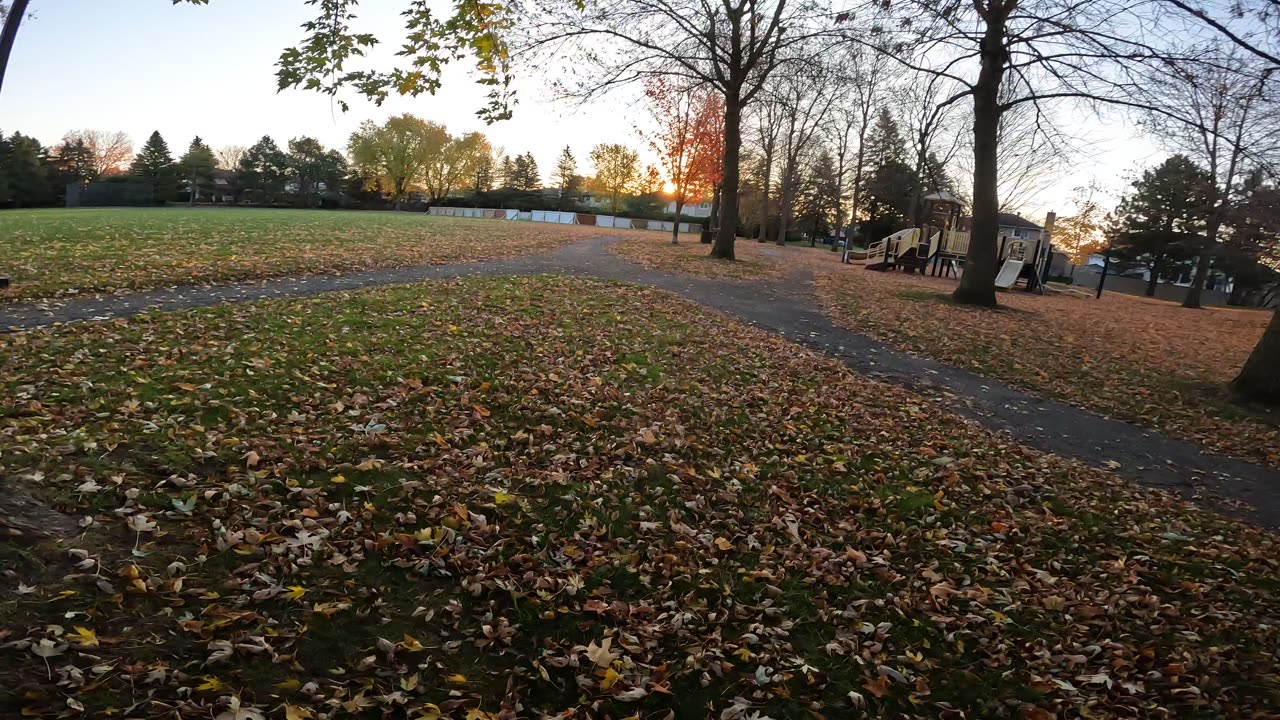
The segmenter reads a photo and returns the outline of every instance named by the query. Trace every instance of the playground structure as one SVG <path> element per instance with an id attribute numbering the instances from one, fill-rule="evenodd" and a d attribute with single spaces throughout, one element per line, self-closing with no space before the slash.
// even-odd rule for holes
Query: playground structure
<path id="1" fill-rule="evenodd" d="M 870 245 L 867 252 L 865 269 L 881 271 L 897 269 L 924 274 L 955 277 L 961 271 L 969 253 L 971 232 L 957 229 L 959 214 L 959 203 L 947 193 L 937 193 L 924 198 L 930 223 L 896 232 Z M 1025 280 L 1027 291 L 1044 292 L 1053 247 L 1044 233 L 1039 237 L 1032 240 L 1001 235 L 997 251 L 999 269 L 995 285 L 1001 289 L 1010 289 L 1020 280 Z"/>

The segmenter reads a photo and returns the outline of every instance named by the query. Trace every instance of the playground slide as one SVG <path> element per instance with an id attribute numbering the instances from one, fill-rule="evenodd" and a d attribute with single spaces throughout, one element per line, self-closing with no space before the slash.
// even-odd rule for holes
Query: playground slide
<path id="1" fill-rule="evenodd" d="M 1023 260 L 1011 258 L 1005 261 L 995 280 L 995 287 L 1002 289 L 1007 289 L 1011 287 L 1016 283 L 1024 264 Z"/>

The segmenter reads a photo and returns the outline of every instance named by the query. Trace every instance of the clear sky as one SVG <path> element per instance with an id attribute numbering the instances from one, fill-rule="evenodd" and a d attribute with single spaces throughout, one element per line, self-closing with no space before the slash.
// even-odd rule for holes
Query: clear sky
<path id="1" fill-rule="evenodd" d="M 588 151 L 598 142 L 623 142 L 644 151 L 628 109 L 637 98 L 617 95 L 586 106 L 551 99 L 546 79 L 523 73 L 516 86 L 521 100 L 513 120 L 487 126 L 473 114 L 483 105 L 485 90 L 472 82 L 463 68 L 449 72 L 440 95 L 389 99 L 381 108 L 359 97 L 348 97 L 351 109 L 345 114 L 324 95 L 301 91 L 275 92 L 274 63 L 280 51 L 302 38 L 301 25 L 315 10 L 298 0 L 214 0 L 207 6 L 171 5 L 168 0 L 31 0 L 35 19 L 23 21 L 0 97 L 0 129 L 33 135 L 46 144 L 54 144 L 70 129 L 124 130 L 138 147 L 154 129 L 162 132 L 176 156 L 197 133 L 212 146 L 250 145 L 265 133 L 282 145 L 293 136 L 310 135 L 335 148 L 345 147 L 347 137 L 361 121 L 407 112 L 445 124 L 454 134 L 478 129 L 510 154 L 532 151 L 545 178 L 549 174 L 561 149 L 567 144 L 578 158 L 580 171 L 589 171 Z M 1076 119 L 1091 138 L 1070 172 L 1026 207 L 1031 219 L 1041 219 L 1046 209 L 1070 214 L 1072 189 L 1094 178 L 1115 193 L 1138 167 L 1162 156 L 1116 118 L 1104 128 L 1083 117 Z M 362 4 L 357 28 L 375 33 L 387 44 L 380 56 L 388 57 L 402 35 L 397 1 L 384 0 Z"/>

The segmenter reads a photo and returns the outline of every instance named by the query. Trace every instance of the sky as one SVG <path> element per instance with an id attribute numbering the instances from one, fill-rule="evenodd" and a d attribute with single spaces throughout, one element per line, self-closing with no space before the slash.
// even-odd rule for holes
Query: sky
<path id="1" fill-rule="evenodd" d="M 316 137 L 329 147 L 344 148 L 349 135 L 365 119 L 381 122 L 391 115 L 408 112 L 446 125 L 453 134 L 479 130 L 510 155 L 532 151 L 545 178 L 566 144 L 578 159 L 580 172 L 590 172 L 587 154 L 599 142 L 623 142 L 641 151 L 643 161 L 654 160 L 635 130 L 635 95 L 616 94 L 586 105 L 551 97 L 549 78 L 520 74 L 516 84 L 519 102 L 512 120 L 486 126 L 474 113 L 484 104 L 485 89 L 475 84 L 463 67 L 448 71 L 440 94 L 415 98 L 392 97 L 380 107 L 358 96 L 345 96 L 351 108 L 344 114 L 328 96 L 299 90 L 276 91 L 274 65 L 281 50 L 298 42 L 314 9 L 299 0 L 211 0 L 208 6 L 172 5 L 166 0 L 30 0 L 35 17 L 22 23 L 0 98 L 0 130 L 24 132 L 52 146 L 70 129 L 124 130 L 139 147 L 153 130 L 160 130 L 176 157 L 197 134 L 212 146 L 249 145 L 268 134 L 281 144 L 302 134 Z M 1074 188 L 1096 180 L 1113 200 L 1140 167 L 1152 164 L 1165 156 L 1118 117 L 1102 125 L 1087 115 L 1067 119 L 1087 139 L 1066 173 L 1022 208 L 1030 219 L 1041 220 L 1048 209 L 1070 215 Z M 370 60 L 386 59 L 403 34 L 396 0 L 362 4 L 356 29 L 374 32 L 387 46 Z"/>

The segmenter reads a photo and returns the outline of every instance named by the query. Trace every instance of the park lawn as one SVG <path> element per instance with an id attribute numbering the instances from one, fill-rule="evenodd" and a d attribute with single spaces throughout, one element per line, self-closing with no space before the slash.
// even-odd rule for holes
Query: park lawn
<path id="1" fill-rule="evenodd" d="M 729 262 L 709 257 L 710 246 L 701 244 L 696 234 L 681 234 L 678 244 L 672 245 L 670 233 L 638 232 L 626 234 L 622 240 L 611 245 L 610 250 L 628 260 L 652 269 L 724 281 L 760 281 L 779 280 L 786 276 L 786 264 L 779 253 L 782 249 L 763 245 L 740 237 L 735 244 L 735 262 Z"/>
<path id="2" fill-rule="evenodd" d="M 499 258 L 547 251 L 565 243 L 599 234 L 593 228 L 524 222 L 435 217 L 417 213 L 211 208 L 128 209 L 25 210 L 0 212 L 0 274 L 9 274 L 13 286 L 0 299 L 34 299 L 88 292 L 104 292 L 273 277 L 296 274 L 340 272 L 411 265 L 427 265 Z"/>
<path id="3" fill-rule="evenodd" d="M 1243 408 L 1229 402 L 1226 385 L 1238 371 L 1265 329 L 1270 316 L 1266 311 L 1214 308 L 1190 311 L 1172 303 L 1111 292 L 1098 301 L 1089 295 L 1063 291 L 1042 296 L 1018 291 L 999 294 L 1000 310 L 956 306 L 948 298 L 957 281 L 902 273 L 877 273 L 852 264 L 820 277 L 817 285 L 836 322 L 908 351 L 973 370 L 1041 396 L 1063 400 L 1109 416 L 1168 432 L 1219 453 L 1280 467 L 1280 414 Z"/>
<path id="4" fill-rule="evenodd" d="M 84 534 L 25 548 L 9 544 L 0 601 L 0 706 L 33 717 L 56 717 L 83 706 L 91 717 L 170 718 L 466 717 L 825 717 L 1065 717 L 1087 706 L 1090 717 L 1258 717 L 1279 711 L 1280 557 L 1275 537 L 1076 464 L 1015 445 L 902 389 L 855 377 L 836 362 L 662 293 L 638 287 L 542 276 L 472 279 L 209 309 L 8 335 L 0 339 L 0 476 L 78 518 Z"/>

